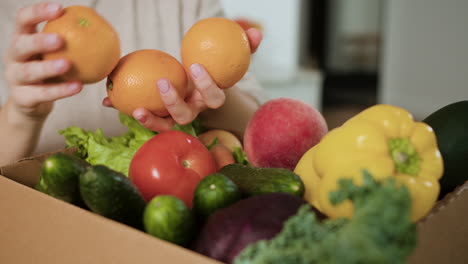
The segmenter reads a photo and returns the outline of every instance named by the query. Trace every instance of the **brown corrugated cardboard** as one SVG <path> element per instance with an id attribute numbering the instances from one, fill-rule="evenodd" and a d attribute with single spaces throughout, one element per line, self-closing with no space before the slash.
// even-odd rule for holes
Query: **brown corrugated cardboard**
<path id="1" fill-rule="evenodd" d="M 0 263 L 5 264 L 60 263 L 74 264 L 93 263 L 100 264 L 111 263 L 116 264 L 123 263 L 186 263 L 201 264 L 220 263 L 183 248 L 155 238 L 140 231 L 48 196 L 26 186 L 33 186 L 39 175 L 40 163 L 44 156 L 34 159 L 27 159 L 10 166 L 2 168 L 1 173 L 11 179 L 0 177 Z"/>
<path id="2" fill-rule="evenodd" d="M 468 181 L 453 192 L 449 194 L 435 206 L 431 213 L 427 216 L 425 220 L 418 225 L 418 246 L 409 260 L 409 263 L 468 263 Z"/>
<path id="3" fill-rule="evenodd" d="M 63 263 L 71 264 L 76 263 L 135 263 L 212 264 L 219 263 L 194 252 L 158 239 L 132 228 L 48 196 L 32 189 L 38 180 L 41 163 L 51 153 L 26 159 L 0 169 L 0 174 L 6 177 L 0 177 L 0 264 L 16 263 L 36 263 L 40 264 Z M 468 263 L 468 193 L 468 182 L 438 203 L 430 215 L 418 225 L 418 246 L 409 259 L 409 263 Z"/>

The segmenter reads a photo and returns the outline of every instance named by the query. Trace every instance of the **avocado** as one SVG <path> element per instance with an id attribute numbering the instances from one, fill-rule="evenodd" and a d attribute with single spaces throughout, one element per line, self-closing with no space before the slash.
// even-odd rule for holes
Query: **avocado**
<path id="1" fill-rule="evenodd" d="M 443 159 L 444 167 L 444 173 L 440 181 L 441 188 L 440 192 L 439 199 L 443 198 L 447 194 L 451 192 L 457 187 L 465 183 L 468 179 L 468 101 L 466 100 L 450 104 L 439 109 L 428 116 L 423 121 L 433 129 L 436 136 L 439 150 Z"/>
<path id="2" fill-rule="evenodd" d="M 247 197 L 261 194 L 272 193 L 286 193 L 300 197 L 303 197 L 305 189 L 303 182 L 297 174 L 289 170 L 281 168 L 265 168 L 255 167 L 239 164 L 230 164 L 223 167 L 219 172 L 220 173 L 225 175 L 235 183 L 239 188 L 243 195 Z"/>

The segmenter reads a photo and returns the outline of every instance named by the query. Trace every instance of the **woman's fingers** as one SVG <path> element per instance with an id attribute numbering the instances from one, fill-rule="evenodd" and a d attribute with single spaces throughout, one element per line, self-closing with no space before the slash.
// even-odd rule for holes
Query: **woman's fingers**
<path id="1" fill-rule="evenodd" d="M 204 68 L 204 67 L 199 64 L 195 63 L 190 66 L 190 74 L 195 86 L 197 91 L 199 92 L 208 108 L 214 109 L 218 108 L 224 104 L 225 100 L 225 96 L 224 92 L 216 84 L 212 79 Z"/>
<path id="2" fill-rule="evenodd" d="M 63 13 L 63 9 L 61 5 L 56 3 L 40 3 L 33 5 L 27 6 L 19 10 L 17 14 L 16 21 L 16 30 L 18 34 L 30 34 L 36 32 L 36 25 L 42 22 L 53 19 L 59 16 Z"/>
<path id="3" fill-rule="evenodd" d="M 249 40 L 251 49 L 251 53 L 255 53 L 261 42 L 263 38 L 263 35 L 261 31 L 255 28 L 251 28 L 245 31 Z"/>
<path id="4" fill-rule="evenodd" d="M 68 60 L 62 59 L 57 60 L 37 61 L 22 63 L 13 65 L 13 79 L 15 83 L 20 84 L 30 84 L 37 83 L 50 78 L 54 77 L 59 76 L 65 73 L 71 68 L 71 64 Z"/>
<path id="5" fill-rule="evenodd" d="M 160 79 L 157 83 L 158 88 L 160 92 L 161 98 L 164 103 L 167 110 L 172 117 L 177 123 L 182 125 L 190 123 L 195 118 L 198 113 L 196 110 L 191 108 L 184 100 L 184 99 L 179 96 L 176 90 L 172 85 L 169 80 L 165 79 Z"/>
<path id="6" fill-rule="evenodd" d="M 175 124 L 174 120 L 170 117 L 165 118 L 157 116 L 148 111 L 147 109 L 143 108 L 137 108 L 133 113 L 133 117 L 137 120 L 145 127 L 151 130 L 159 132 L 167 131 L 172 129 Z"/>
<path id="7" fill-rule="evenodd" d="M 57 50 L 63 46 L 63 41 L 58 35 L 54 34 L 48 34 L 36 33 L 34 34 L 22 34 L 17 36 L 13 42 L 8 55 L 9 58 L 14 61 L 27 61 L 32 57 L 36 55 L 45 53 Z"/>
<path id="8" fill-rule="evenodd" d="M 191 74 L 197 90 L 193 92 L 190 98 L 187 98 L 187 102 L 181 98 L 169 80 L 164 78 L 157 81 L 157 87 L 159 90 L 161 98 L 170 116 L 166 117 L 157 116 L 153 114 L 145 108 L 138 108 L 131 115 L 144 126 L 149 129 L 160 132 L 164 131 L 171 130 L 176 123 L 183 125 L 187 124 L 193 121 L 196 117 L 206 106 L 215 108 L 220 106 L 224 103 L 225 97 L 224 93 L 214 82 L 202 67 L 198 65 L 200 68 L 192 69 Z M 112 104 L 108 98 L 104 98 L 103 103 L 104 106 L 111 106 Z"/>
<path id="9" fill-rule="evenodd" d="M 110 97 L 105 97 L 102 102 L 102 105 L 106 107 L 113 107 L 113 105 L 110 99 L 108 98 Z"/>
<path id="10" fill-rule="evenodd" d="M 74 95 L 78 93 L 82 90 L 82 84 L 78 82 L 70 82 L 66 83 L 54 84 L 49 84 L 30 86 L 18 86 L 12 91 L 12 95 L 17 103 L 24 107 L 34 107 L 42 103 L 49 102 L 68 97 Z"/>

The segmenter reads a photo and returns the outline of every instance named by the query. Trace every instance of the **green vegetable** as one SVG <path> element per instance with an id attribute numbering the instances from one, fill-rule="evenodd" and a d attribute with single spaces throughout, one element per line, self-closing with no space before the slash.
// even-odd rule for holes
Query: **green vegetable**
<path id="1" fill-rule="evenodd" d="M 248 166 L 252 166 L 250 162 L 249 162 L 245 153 L 243 149 L 239 147 L 234 147 L 233 155 L 235 162 L 235 163 L 244 165 Z"/>
<path id="2" fill-rule="evenodd" d="M 143 144 L 157 133 L 144 127 L 133 118 L 119 112 L 119 121 L 128 128 L 128 131 L 122 135 L 110 138 L 106 137 L 100 128 L 95 131 L 87 131 L 74 125 L 58 132 L 65 137 L 66 147 L 76 147 L 78 156 L 93 165 L 102 164 L 127 176 L 130 163 L 135 153 Z M 188 125 L 180 125 L 176 124 L 173 129 L 197 136 L 202 130 L 201 123 L 197 118 Z"/>
<path id="3" fill-rule="evenodd" d="M 362 186 L 356 186 L 350 179 L 344 179 L 339 182 L 340 190 L 330 193 L 330 198 L 335 205 L 348 198 L 354 202 L 355 209 L 353 218 L 350 220 L 342 218 L 320 222 L 310 210 L 310 205 L 302 206 L 296 215 L 289 219 L 280 233 L 272 239 L 261 241 L 250 245 L 235 259 L 234 264 L 294 264 L 327 263 L 404 263 L 407 257 L 416 246 L 416 225 L 410 221 L 411 202 L 408 190 L 403 186 L 397 186 L 394 180 L 390 178 L 382 183 L 377 183 L 370 174 L 364 171 L 364 182 Z"/>
<path id="4" fill-rule="evenodd" d="M 451 192 L 457 187 L 468 181 L 468 100 L 449 104 L 437 110 L 424 119 L 423 122 L 427 123 L 434 131 L 437 138 L 437 143 L 443 159 L 444 167 L 444 172 L 440 182 L 440 188 L 439 200 L 447 194 Z"/>
<path id="5" fill-rule="evenodd" d="M 195 219 L 192 213 L 182 200 L 174 196 L 168 195 L 158 195 L 149 202 L 145 209 L 143 219 L 145 230 L 147 233 L 159 238 L 185 247 L 193 238 L 195 234 Z"/>
<path id="6" fill-rule="evenodd" d="M 206 130 L 206 129 L 203 125 L 200 116 L 198 116 L 189 124 L 185 126 L 191 126 L 193 129 L 195 135 L 197 136 L 205 132 Z"/>
<path id="7" fill-rule="evenodd" d="M 278 192 L 282 193 L 286 193 L 300 197 L 302 197 L 304 193 L 304 185 L 299 176 L 290 170 L 279 168 L 264 168 L 252 167 L 235 163 L 237 164 L 230 164 L 223 167 L 219 172 L 220 173 L 225 175 L 234 182 L 245 196 L 250 196 L 268 193 L 274 193 Z"/>
<path id="8" fill-rule="evenodd" d="M 36 189 L 51 196 L 66 202 L 78 205 L 83 205 L 79 192 L 78 184 L 79 182 L 79 175 L 85 171 L 89 165 L 87 162 L 75 156 L 63 153 L 57 153 L 50 156 L 44 161 L 42 165 L 39 183 L 36 185 Z"/>
<path id="9" fill-rule="evenodd" d="M 143 214 L 146 204 L 146 202 L 137 188 L 126 176 L 107 167 L 102 165 L 95 165 L 90 167 L 83 173 L 79 176 L 79 186 L 81 197 L 90 210 L 98 214 L 111 219 L 137 228 L 142 229 L 143 225 Z"/>
<path id="10" fill-rule="evenodd" d="M 228 206 L 241 199 L 241 193 L 236 184 L 225 175 L 218 173 L 214 173 L 205 177 L 198 183 L 194 192 L 193 206 L 193 210 L 201 221 L 205 220 L 211 214 L 220 209 Z"/>
<path id="11" fill-rule="evenodd" d="M 73 126 L 58 132 L 65 137 L 67 147 L 77 147 L 77 152 L 78 156 L 84 159 L 92 165 L 101 164 L 105 165 L 112 169 L 122 173 L 128 176 L 128 169 L 133 156 L 140 146 L 157 133 L 142 126 L 133 118 L 120 113 L 119 116 L 120 122 L 128 128 L 127 132 L 120 136 L 107 138 L 101 129 L 98 129 L 94 132 L 90 131 L 86 131 L 80 128 Z"/>
<path id="12" fill-rule="evenodd" d="M 173 130 L 177 130 L 193 136 L 196 137 L 197 137 L 197 134 L 194 127 L 190 124 L 185 125 L 175 124 L 173 128 Z"/>
<path id="13" fill-rule="evenodd" d="M 213 140 L 207 147 L 208 150 L 211 150 L 212 148 L 213 147 L 219 143 L 218 141 L 219 141 L 217 137 L 216 136 Z"/>

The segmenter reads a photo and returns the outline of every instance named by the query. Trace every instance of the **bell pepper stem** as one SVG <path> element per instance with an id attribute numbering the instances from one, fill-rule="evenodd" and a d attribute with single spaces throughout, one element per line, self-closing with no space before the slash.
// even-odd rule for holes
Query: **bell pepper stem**
<path id="1" fill-rule="evenodd" d="M 388 142 L 390 154 L 394 162 L 396 171 L 400 173 L 408 174 L 414 176 L 418 174 L 420 170 L 421 159 L 418 153 L 415 148 L 411 142 L 409 138 L 391 138 Z"/>

